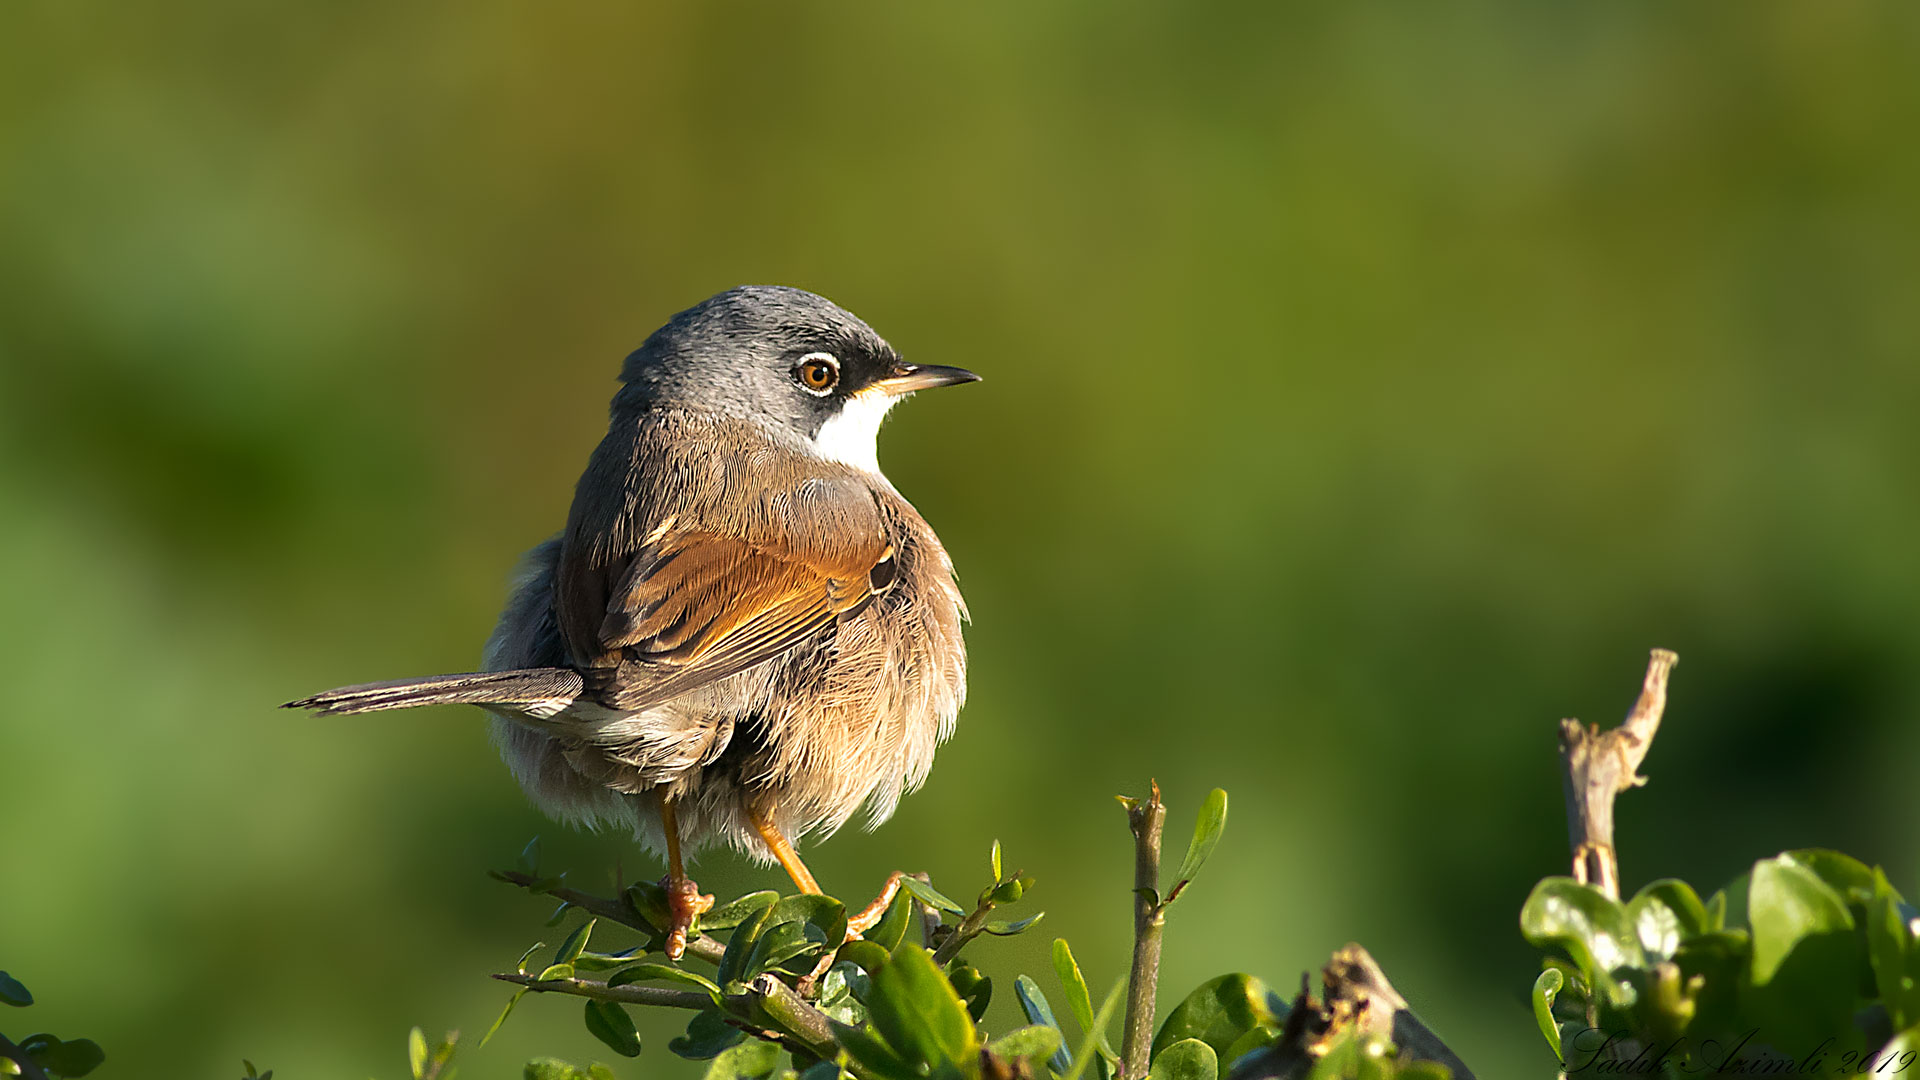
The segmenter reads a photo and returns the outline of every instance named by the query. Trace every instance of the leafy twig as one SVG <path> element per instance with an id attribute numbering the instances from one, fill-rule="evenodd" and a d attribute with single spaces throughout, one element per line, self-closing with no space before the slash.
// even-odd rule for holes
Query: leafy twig
<path id="1" fill-rule="evenodd" d="M 1134 920 L 1135 939 L 1127 993 L 1122 1049 L 1126 1080 L 1141 1080 L 1148 1075 L 1165 910 L 1158 888 L 1165 808 L 1156 782 L 1151 782 L 1151 793 L 1145 801 L 1135 801 L 1127 807 L 1129 826 L 1135 840 Z"/>
<path id="2" fill-rule="evenodd" d="M 751 982 L 745 992 L 725 995 L 717 1002 L 707 993 L 630 985 L 610 986 L 604 982 L 576 978 L 545 979 L 518 973 L 499 973 L 492 977 L 537 992 L 550 992 L 624 1004 L 704 1010 L 718 1006 L 740 1023 L 742 1029 L 767 1041 L 803 1050 L 824 1060 L 833 1060 L 840 1051 L 830 1018 L 773 975 L 765 973 Z M 863 1079 L 869 1074 L 855 1062 L 849 1062 L 848 1068 Z M 781 1031 L 766 1030 L 762 1016 L 780 1024 Z"/>

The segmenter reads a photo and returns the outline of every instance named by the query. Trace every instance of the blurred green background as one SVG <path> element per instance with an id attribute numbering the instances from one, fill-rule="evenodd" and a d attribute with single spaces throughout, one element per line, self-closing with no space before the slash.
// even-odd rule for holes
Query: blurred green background
<path id="1" fill-rule="evenodd" d="M 1683 656 L 1646 787 L 1619 805 L 1626 885 L 1677 874 L 1709 887 L 1787 846 L 1840 846 L 1920 887 L 1920 558 L 1920 9 L 1897 3 L 685 5 L 681 6 L 28 2 L 0 13 L 0 757 L 0 959 L 42 1002 L 10 1023 L 99 1039 L 115 1076 L 237 1077 L 243 1055 L 283 1076 L 400 1076 L 408 1026 L 482 1032 L 507 994 L 487 978 L 536 937 L 547 907 L 483 878 L 534 834 L 586 884 L 660 872 L 619 838 L 567 833 L 527 809 L 470 709 L 316 721 L 273 706 L 328 685 L 473 667 L 515 555 L 558 528 L 625 354 L 670 313 L 737 282 L 796 283 L 852 307 L 913 359 L 975 367 L 987 382 L 913 401 L 882 438 L 887 470 L 946 538 L 973 606 L 973 697 L 929 784 L 875 835 L 850 831 L 809 855 L 830 891 L 867 894 L 891 867 L 926 868 L 955 894 L 979 887 L 990 839 L 1037 877 L 1049 933 L 978 949 L 1011 1024 L 1011 977 L 1066 934 L 1098 989 L 1121 975 L 1128 945 L 1129 838 L 1111 795 L 1161 780 L 1182 837 L 1206 788 L 1232 791 L 1233 823 L 1205 878 L 1171 915 L 1164 993 L 1237 968 L 1286 984 L 1356 939 L 1484 1076 L 1539 1075 L 1550 1066 L 1521 998 L 1536 968 L 1515 921 L 1531 882 L 1566 865 L 1554 721 L 1620 717 L 1654 645 Z M 462 1075 L 510 1078 L 530 1053 L 606 1059 L 570 1001 L 533 999 Z M 775 883 L 775 875 L 714 854 L 698 877 L 722 894 Z M 648 1055 L 619 1075 L 692 1077 L 650 1021 Z"/>

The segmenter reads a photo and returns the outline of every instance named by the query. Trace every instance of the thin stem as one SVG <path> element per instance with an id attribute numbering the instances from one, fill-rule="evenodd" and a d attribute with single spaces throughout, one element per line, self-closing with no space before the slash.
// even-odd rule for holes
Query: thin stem
<path id="1" fill-rule="evenodd" d="M 1151 796 L 1128 807 L 1129 827 L 1135 839 L 1135 875 L 1134 888 L 1135 940 L 1128 986 L 1122 1050 L 1124 1076 L 1129 1080 L 1141 1080 L 1148 1074 L 1164 918 L 1164 904 L 1158 892 L 1162 835 L 1166 811 L 1156 782 L 1151 783 Z"/>
<path id="2" fill-rule="evenodd" d="M 514 973 L 495 973 L 493 978 L 525 987 L 534 992 L 552 992 L 635 1005 L 703 1010 L 715 1006 L 712 999 L 707 993 L 630 985 L 611 987 L 603 982 L 574 978 L 541 980 L 537 976 Z"/>
<path id="3" fill-rule="evenodd" d="M 824 1060 L 835 1060 L 840 1050 L 830 1019 L 774 976 L 764 973 L 743 993 L 723 996 L 720 1007 L 758 1037 L 808 1052 Z M 699 992 L 627 985 L 612 987 L 603 982 L 575 978 L 544 980 L 518 973 L 499 973 L 492 977 L 538 992 L 550 992 L 633 1005 L 704 1010 L 716 1007 L 711 995 Z M 846 1067 L 862 1080 L 877 1080 L 862 1065 L 849 1059 Z M 762 1015 L 781 1025 L 782 1031 L 764 1031 Z"/>

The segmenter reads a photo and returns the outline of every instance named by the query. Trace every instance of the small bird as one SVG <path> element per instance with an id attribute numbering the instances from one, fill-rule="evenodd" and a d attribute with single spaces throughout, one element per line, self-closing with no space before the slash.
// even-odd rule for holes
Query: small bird
<path id="1" fill-rule="evenodd" d="M 964 605 L 949 556 L 930 526 L 879 470 L 876 434 L 890 407 L 912 392 L 978 380 L 964 368 L 910 364 L 860 319 L 818 295 L 787 287 L 739 286 L 677 314 L 625 360 L 607 434 L 580 477 L 565 530 L 526 554 L 484 656 L 484 671 L 342 687 L 287 704 L 332 716 L 447 703 L 474 703 L 491 713 L 494 742 L 531 801 L 556 820 L 632 830 L 643 846 L 665 854 L 671 917 L 666 950 L 677 960 L 696 917 L 713 904 L 686 875 L 683 853 L 717 839 L 759 861 L 777 860 L 803 893 L 821 891 L 794 847 L 801 837 L 831 835 L 865 806 L 870 828 L 890 817 L 903 793 L 922 783 L 965 698 Z"/>

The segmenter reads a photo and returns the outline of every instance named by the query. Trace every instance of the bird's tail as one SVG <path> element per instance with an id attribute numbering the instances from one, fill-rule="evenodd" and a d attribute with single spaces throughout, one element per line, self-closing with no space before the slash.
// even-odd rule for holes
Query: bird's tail
<path id="1" fill-rule="evenodd" d="M 462 703 L 509 706 L 538 716 L 560 712 L 583 692 L 583 680 L 577 672 L 561 668 L 530 669 L 444 675 L 342 687 L 288 703 L 282 707 L 309 709 L 324 717 L 439 704 Z"/>

